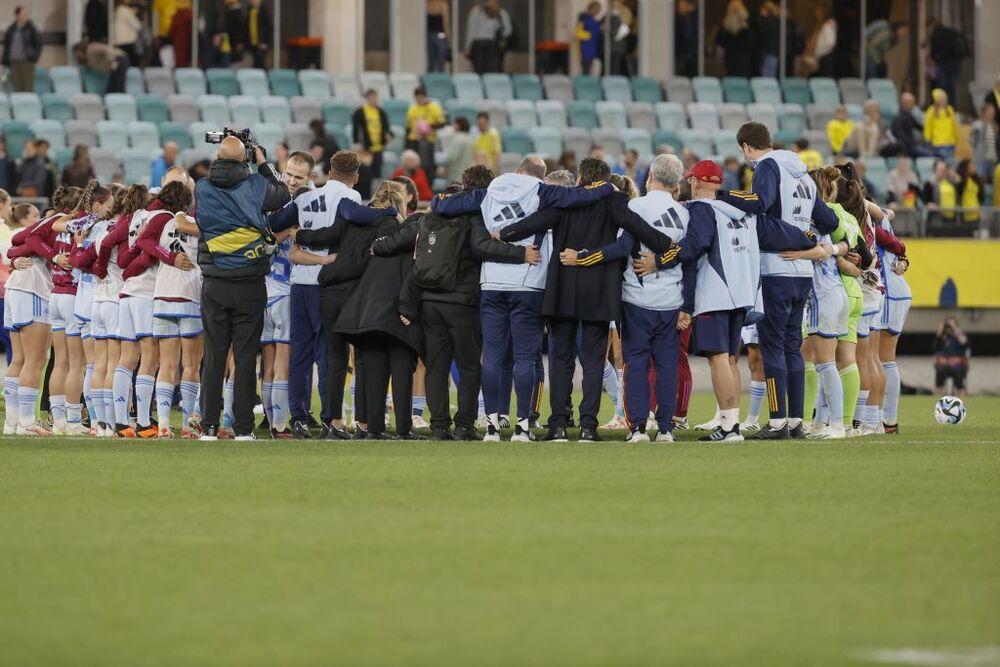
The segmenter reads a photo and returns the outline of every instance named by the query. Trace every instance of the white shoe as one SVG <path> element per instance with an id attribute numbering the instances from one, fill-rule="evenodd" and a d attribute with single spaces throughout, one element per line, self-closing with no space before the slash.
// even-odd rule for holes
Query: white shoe
<path id="1" fill-rule="evenodd" d="M 418 429 L 425 429 L 430 427 L 428 423 L 421 414 L 420 416 L 414 416 L 412 419 L 412 427 Z"/>
<path id="2" fill-rule="evenodd" d="M 235 436 L 234 439 L 236 441 L 253 441 L 257 439 L 254 433 L 251 433 L 247 435 L 243 435 Z"/>
<path id="3" fill-rule="evenodd" d="M 627 428 L 627 424 L 626 424 L 624 419 L 617 416 L 611 420 L 600 428 L 604 430 L 618 430 Z"/>
<path id="4" fill-rule="evenodd" d="M 202 434 L 199 438 L 199 441 L 217 441 L 219 437 L 215 436 L 211 436 L 206 434 Z"/>
<path id="5" fill-rule="evenodd" d="M 886 434 L 885 433 L 885 428 L 884 424 L 880 421 L 879 421 L 877 426 L 875 429 L 875 434 L 880 435 Z"/>
<path id="6" fill-rule="evenodd" d="M 713 431 L 721 425 L 721 419 L 713 418 L 713 419 L 701 424 L 695 426 L 695 430 L 706 431 Z"/>
<path id="7" fill-rule="evenodd" d="M 758 419 L 755 418 L 753 419 L 748 418 L 747 420 L 740 424 L 740 429 L 741 433 L 751 433 L 760 430 L 760 425 Z"/>
<path id="8" fill-rule="evenodd" d="M 480 430 L 485 430 L 488 424 L 488 417 L 485 415 L 481 415 L 483 416 L 478 417 L 475 423 L 476 428 Z"/>
<path id="9" fill-rule="evenodd" d="M 687 417 L 673 417 L 674 426 L 675 430 L 685 430 L 689 429 L 689 422 Z"/>
<path id="10" fill-rule="evenodd" d="M 515 430 L 511 437 L 511 442 L 533 442 L 537 440 L 534 435 L 530 430 L 526 430 L 515 423 Z"/>
<path id="11" fill-rule="evenodd" d="M 651 432 L 656 430 L 658 426 L 656 419 L 655 413 L 651 411 L 648 416 L 646 424 L 646 428 L 647 432 Z"/>
<path id="12" fill-rule="evenodd" d="M 501 439 L 500 431 L 492 424 L 488 423 L 483 437 L 483 442 L 499 442 Z"/>
<path id="13" fill-rule="evenodd" d="M 647 443 L 651 441 L 648 435 L 645 431 L 632 431 L 625 437 L 625 442 L 630 443 Z"/>
<path id="14" fill-rule="evenodd" d="M 66 435 L 66 422 L 54 422 L 51 429 L 51 436 L 62 436 Z"/>
<path id="15" fill-rule="evenodd" d="M 661 431 L 656 434 L 655 442 L 674 442 L 676 441 L 671 431 Z"/>
<path id="16" fill-rule="evenodd" d="M 499 428 L 503 429 L 510 428 L 511 424 L 509 415 L 499 415 L 498 421 L 499 425 Z"/>
<path id="17" fill-rule="evenodd" d="M 80 436 L 89 435 L 89 429 L 81 423 L 78 422 L 74 423 L 68 423 L 63 433 L 68 436 Z"/>
<path id="18" fill-rule="evenodd" d="M 37 422 L 36 422 L 29 426 L 18 425 L 16 435 L 21 436 L 33 436 L 46 437 L 52 435 L 50 431 Z"/>
<path id="19" fill-rule="evenodd" d="M 5 423 L 3 429 L 3 435 L 16 435 L 17 431 L 17 425 L 10 425 Z"/>
<path id="20" fill-rule="evenodd" d="M 817 430 L 812 430 L 805 436 L 809 439 L 843 439 L 847 437 L 846 431 L 843 426 L 829 425 Z"/>
<path id="21" fill-rule="evenodd" d="M 808 428 L 805 428 L 806 436 L 807 438 L 814 437 L 819 433 L 823 431 L 827 428 L 827 424 L 817 421 L 812 421 Z M 805 427 L 805 424 L 802 425 Z"/>

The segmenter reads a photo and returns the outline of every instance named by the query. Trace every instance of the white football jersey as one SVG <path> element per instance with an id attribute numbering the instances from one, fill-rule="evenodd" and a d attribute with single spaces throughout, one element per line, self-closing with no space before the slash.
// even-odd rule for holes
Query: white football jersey
<path id="1" fill-rule="evenodd" d="M 123 295 L 152 298 L 155 285 L 159 262 L 156 262 L 141 274 L 125 279 L 121 292 Z M 164 211 L 157 211 L 140 210 L 133 214 L 129 227 L 128 247 L 133 248 L 140 234 L 140 227 L 150 220 L 154 216 Z"/>
<path id="2" fill-rule="evenodd" d="M 192 270 L 183 270 L 161 262 L 155 276 L 154 299 L 181 299 L 199 304 L 202 279 L 197 259 L 198 247 L 197 238 L 178 231 L 175 219 L 171 219 L 164 227 L 159 240 L 159 245 L 173 253 L 185 253 L 194 265 Z"/>

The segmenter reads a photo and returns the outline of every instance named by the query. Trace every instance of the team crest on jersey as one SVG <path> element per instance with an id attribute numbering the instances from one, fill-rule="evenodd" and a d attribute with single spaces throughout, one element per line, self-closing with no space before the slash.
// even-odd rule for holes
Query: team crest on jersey
<path id="1" fill-rule="evenodd" d="M 432 246 L 436 244 L 436 232 L 430 232 L 428 236 L 428 244 Z"/>

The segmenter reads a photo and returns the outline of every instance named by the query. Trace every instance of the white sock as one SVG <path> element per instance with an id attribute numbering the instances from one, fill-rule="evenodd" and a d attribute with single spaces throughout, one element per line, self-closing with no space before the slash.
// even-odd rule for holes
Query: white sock
<path id="1" fill-rule="evenodd" d="M 66 422 L 66 402 L 65 395 L 51 395 L 49 400 L 54 425 L 64 425 Z"/>
<path id="2" fill-rule="evenodd" d="M 867 398 L 869 394 L 869 390 L 860 390 L 856 404 L 855 415 L 855 421 L 861 423 L 865 422 Z"/>
<path id="3" fill-rule="evenodd" d="M 83 404 L 81 403 L 66 404 L 66 415 L 68 424 L 82 424 L 82 416 Z"/>
<path id="4" fill-rule="evenodd" d="M 269 424 L 272 424 L 273 416 L 273 412 L 271 403 L 272 397 L 272 382 L 264 382 L 262 385 L 262 392 L 261 397 L 265 415 Z"/>
<path id="5" fill-rule="evenodd" d="M 843 405 L 843 387 L 842 380 L 834 362 L 816 364 L 816 368 L 824 397 L 829 411 L 829 422 L 823 421 L 839 427 L 843 425 L 844 416 Z"/>
<path id="6" fill-rule="evenodd" d="M 732 431 L 739 421 L 739 408 L 720 410 L 720 421 L 722 429 L 726 431 Z"/>
<path id="7" fill-rule="evenodd" d="M 140 427 L 149 427 L 151 422 L 151 412 L 153 396 L 155 389 L 155 378 L 150 375 L 140 375 L 136 377 L 136 402 L 137 422 Z"/>
<path id="8" fill-rule="evenodd" d="M 156 405 L 157 419 L 160 426 L 170 426 L 170 414 L 174 391 L 174 385 L 166 382 L 156 382 L 155 387 Z"/>
<path id="9" fill-rule="evenodd" d="M 223 396 L 223 406 L 222 427 L 231 429 L 234 423 L 233 402 L 234 398 L 234 385 L 232 380 L 227 380 L 224 385 Z"/>
<path id="10" fill-rule="evenodd" d="M 27 387 L 18 387 L 18 394 L 19 414 L 20 426 L 27 427 L 33 426 L 36 421 L 35 413 L 39 390 L 35 388 Z"/>
<path id="11" fill-rule="evenodd" d="M 83 399 L 86 404 L 89 415 L 93 415 L 95 410 L 94 403 L 92 385 L 93 378 L 94 364 L 86 364 L 86 367 L 83 386 Z"/>
<path id="12" fill-rule="evenodd" d="M 113 379 L 113 398 L 115 423 L 119 425 L 126 425 L 129 423 L 128 418 L 128 409 L 132 386 L 133 371 L 120 366 L 116 368 Z"/>
<path id="13" fill-rule="evenodd" d="M 4 384 L 5 414 L 5 426 L 17 428 L 20 418 L 20 409 L 18 395 L 18 378 L 14 377 L 4 377 Z"/>
<path id="14" fill-rule="evenodd" d="M 790 420 L 779 418 L 771 418 L 768 423 L 771 429 L 775 430 L 779 430 L 786 425 L 790 424 Z"/>
<path id="15" fill-rule="evenodd" d="M 879 406 L 875 405 L 866 405 L 865 422 L 866 425 L 872 428 L 876 428 L 879 423 Z"/>
<path id="16" fill-rule="evenodd" d="M 760 381 L 752 380 L 750 384 L 750 398 L 747 419 L 756 421 L 759 420 L 760 410 L 762 402 L 766 392 L 766 381 Z"/>
<path id="17" fill-rule="evenodd" d="M 279 431 L 284 431 L 287 425 L 289 415 L 288 384 L 288 380 L 283 381 L 274 381 L 272 384 L 272 391 L 271 395 L 273 419 L 270 423 L 272 427 Z"/>
<path id="18" fill-rule="evenodd" d="M 492 413 L 488 415 L 488 422 L 495 427 L 498 431 L 500 427 L 499 422 L 499 417 L 498 413 Z"/>
<path id="19" fill-rule="evenodd" d="M 881 363 L 885 374 L 886 387 L 883 402 L 884 422 L 893 425 L 897 423 L 897 417 L 899 398 L 901 390 L 901 381 L 898 366 L 895 361 L 890 361 Z"/>
<path id="20" fill-rule="evenodd" d="M 88 405 L 88 411 L 90 416 L 92 427 L 96 428 L 100 424 L 105 422 L 104 411 L 104 388 L 91 388 L 91 395 L 93 402 L 93 406 Z"/>
<path id="21" fill-rule="evenodd" d="M 793 429 L 798 427 L 802 422 L 802 418 L 793 418 L 789 417 L 787 422 L 789 429 Z"/>
<path id="22" fill-rule="evenodd" d="M 183 419 L 182 428 L 187 428 L 188 420 L 192 414 L 198 411 L 198 398 L 200 391 L 200 382 L 181 381 L 180 386 L 182 410 Z"/>

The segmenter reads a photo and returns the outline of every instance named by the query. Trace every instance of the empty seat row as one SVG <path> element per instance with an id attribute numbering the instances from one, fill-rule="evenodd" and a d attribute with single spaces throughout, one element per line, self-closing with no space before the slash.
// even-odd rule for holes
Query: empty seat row
<path id="1" fill-rule="evenodd" d="M 690 129 L 649 131 L 643 128 L 626 128 L 622 129 L 600 128 L 589 130 L 577 127 L 559 128 L 541 126 L 526 129 L 518 128 L 506 128 L 501 133 L 504 152 L 522 154 L 537 154 L 547 158 L 557 159 L 564 150 L 572 150 L 579 159 L 588 154 L 593 146 L 601 147 L 609 159 L 616 161 L 627 149 L 634 149 L 645 160 L 650 159 L 659 146 L 666 144 L 679 151 L 683 147 L 691 148 L 697 155 L 704 157 L 715 155 L 739 155 L 739 147 L 736 141 L 736 131 L 721 129 L 708 133 Z"/>

